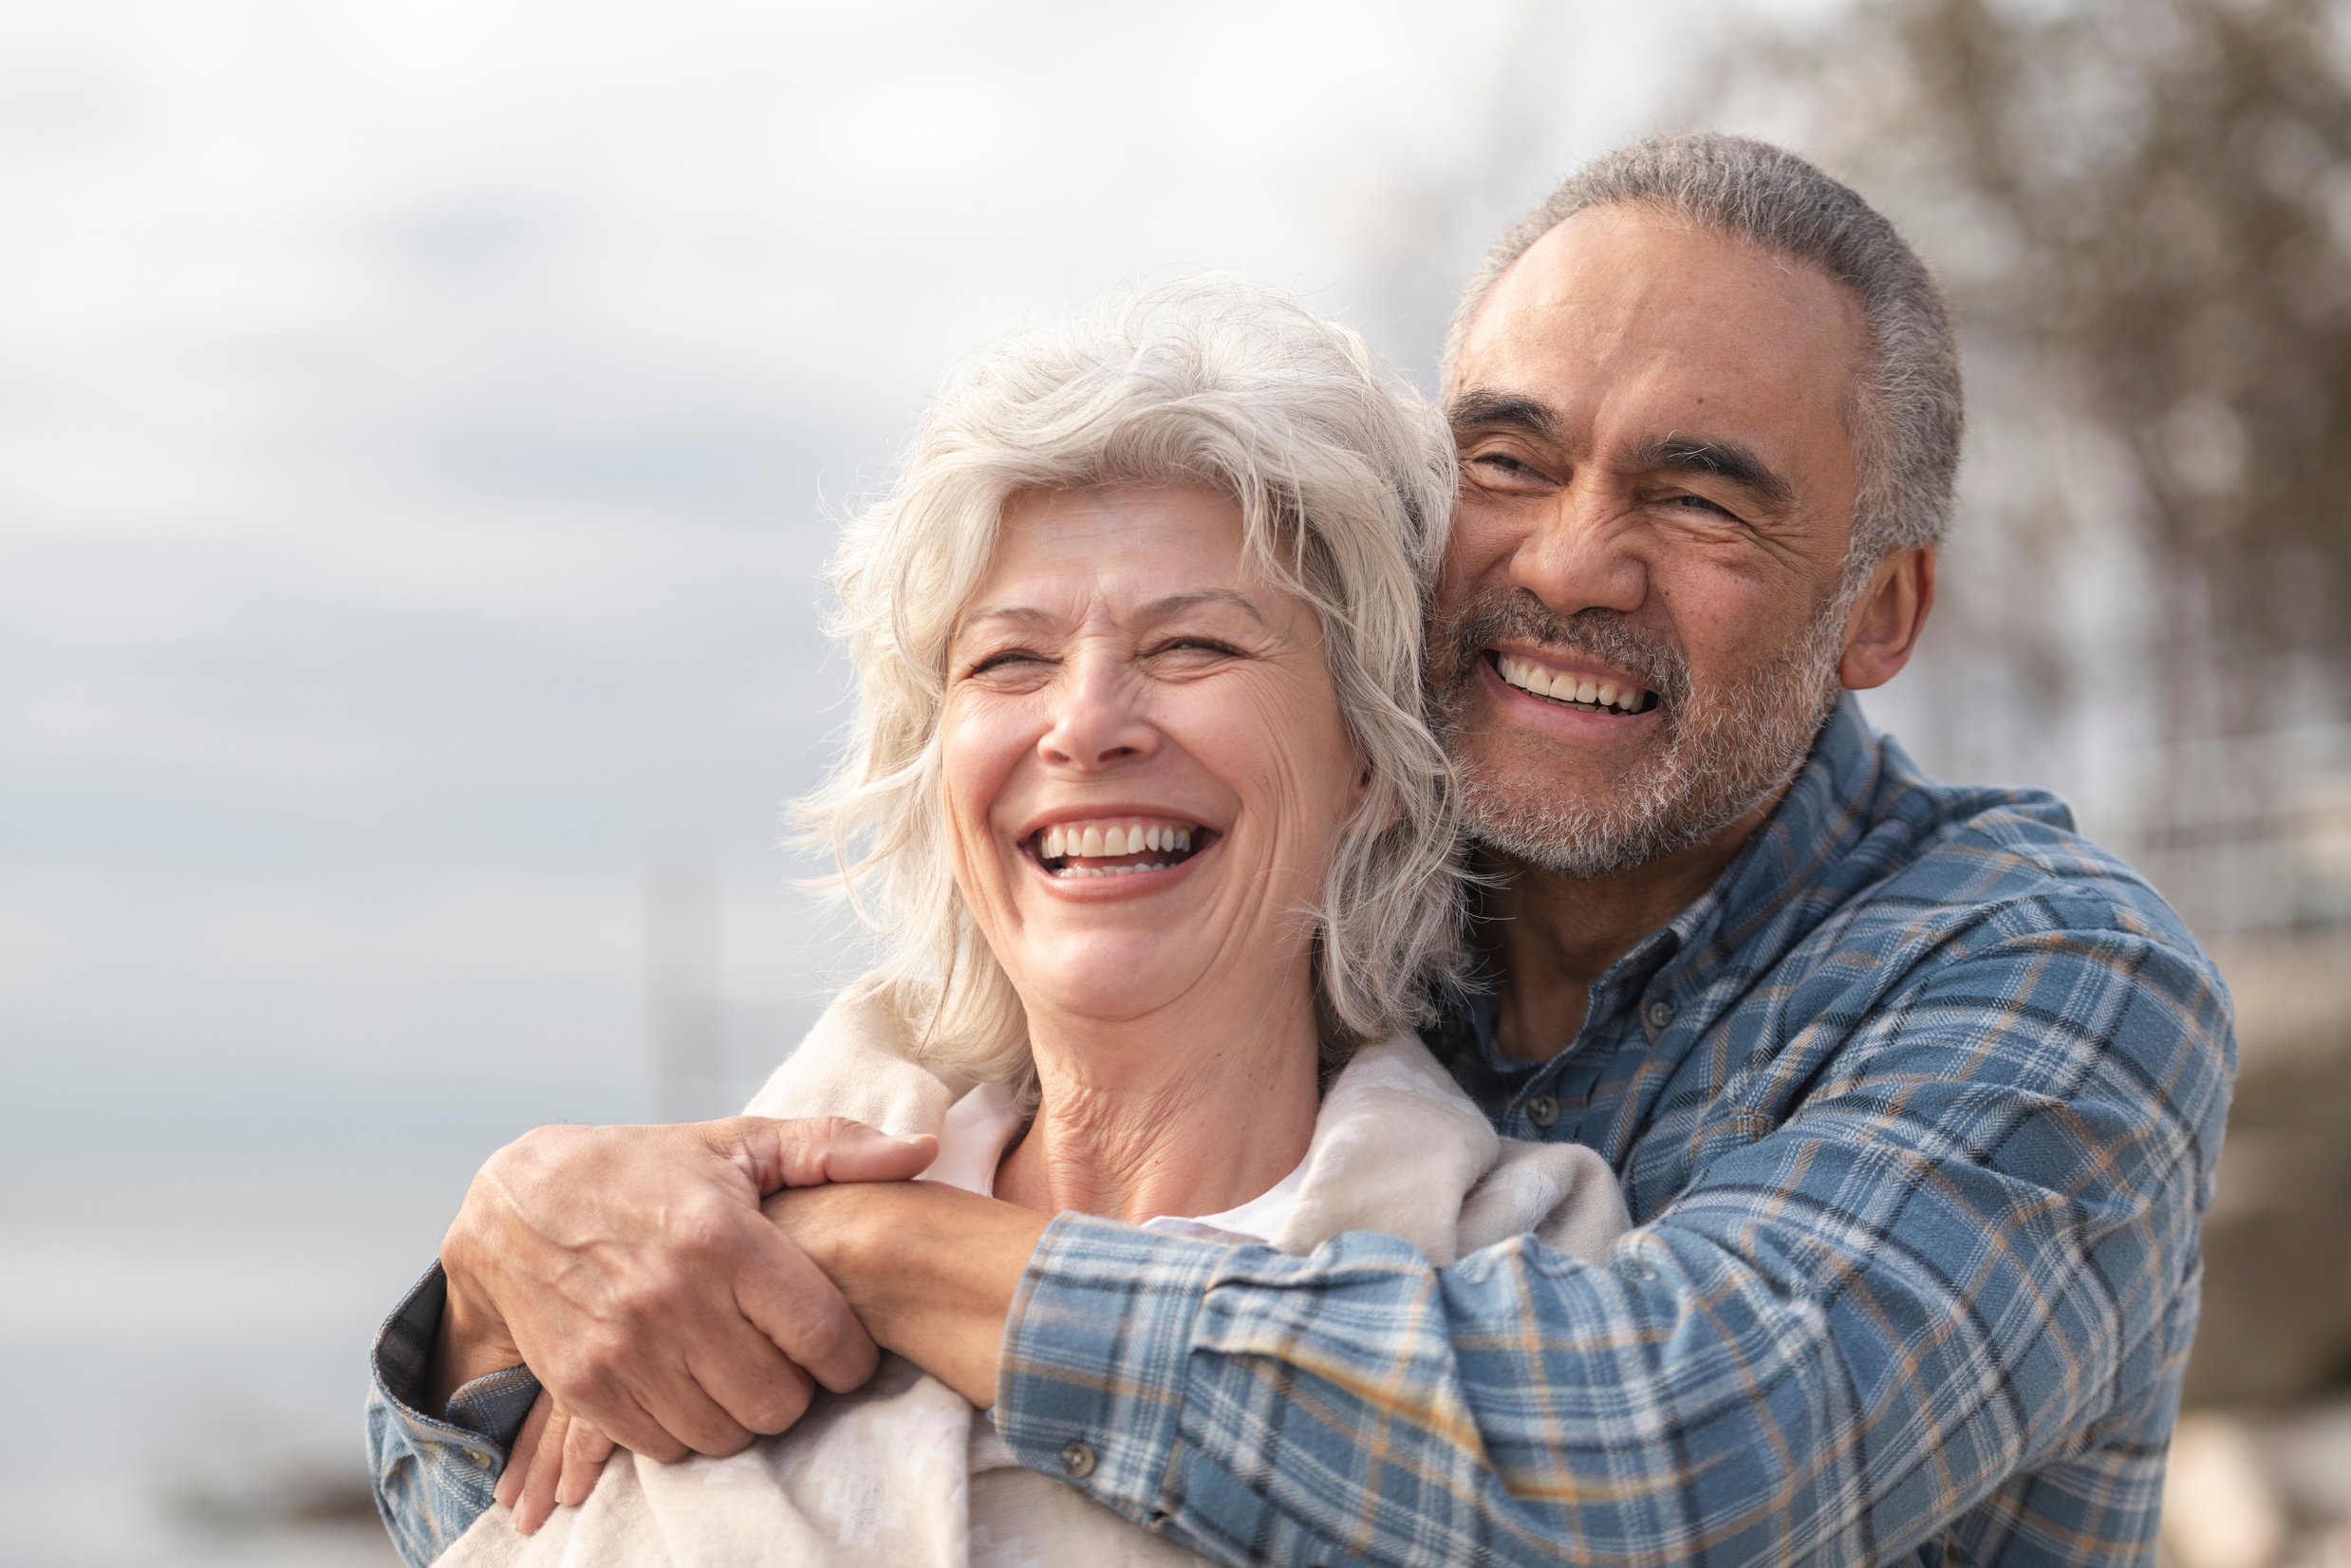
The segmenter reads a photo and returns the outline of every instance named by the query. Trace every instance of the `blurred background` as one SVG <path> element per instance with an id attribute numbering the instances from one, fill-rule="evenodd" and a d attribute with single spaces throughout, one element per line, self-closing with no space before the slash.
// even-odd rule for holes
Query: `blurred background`
<path id="1" fill-rule="evenodd" d="M 2221 957 L 2242 1009 L 2243 1080 L 2208 1243 L 2207 1322 L 2175 1464 L 2166 1553 L 2184 1568 L 2351 1563 L 2351 6 L 2303 0 L 1849 0 L 1112 6 L 448 0 L 16 0 L 0 14 L 0 1563 L 40 1565 L 388 1564 L 366 1505 L 358 1419 L 370 1331 L 420 1269 L 481 1157 L 532 1124 L 721 1114 L 789 1048 L 850 959 L 836 929 L 790 887 L 777 804 L 814 780 L 849 685 L 816 631 L 816 574 L 838 519 L 878 480 L 945 360 L 988 333 L 1135 278 L 1216 266 L 1288 286 L 1357 326 L 1427 383 L 1455 287 L 1494 232 L 1580 159 L 1646 131 L 1709 125 L 1770 135 L 1823 161 L 1896 216 L 1949 284 L 1966 339 L 1972 427 L 1959 523 L 1923 658 L 1868 710 L 1945 776 L 2048 784 L 2155 878 Z"/>

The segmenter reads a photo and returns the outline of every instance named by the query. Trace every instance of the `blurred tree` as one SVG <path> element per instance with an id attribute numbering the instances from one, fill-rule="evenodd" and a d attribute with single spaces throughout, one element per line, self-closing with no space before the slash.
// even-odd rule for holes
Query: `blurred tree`
<path id="1" fill-rule="evenodd" d="M 1799 36 L 1782 35 L 1765 53 L 1807 85 L 1808 142 L 1874 192 L 1891 192 L 1947 281 L 1985 391 L 2024 396 L 1989 415 L 2040 437 L 2039 461 L 2004 450 L 2004 506 L 2024 512 L 2020 559 L 2029 565 L 2078 519 L 2084 457 L 2104 476 L 2092 490 L 2145 556 L 2144 661 L 2161 681 L 2155 705 L 2168 738 L 2222 734 L 2283 722 L 2289 702 L 2341 708 L 2351 665 L 2351 7 L 2314 0 L 1864 0 Z M 2063 653 L 2014 623 L 1999 644 L 2043 664 L 2029 684 L 2062 692 Z M 2038 467 L 2038 483 L 2015 484 L 2019 467 Z"/>
<path id="2" fill-rule="evenodd" d="M 2351 1034 L 2340 1000 L 2351 947 L 2351 875 L 2327 864 L 2327 800 L 2351 788 L 2351 729 L 2330 729 L 2351 700 L 2351 4 L 2323 0 L 1858 0 L 1801 28 L 1752 39 L 1722 78 L 1763 128 L 1819 155 L 1895 214 L 1946 281 L 1963 338 L 1975 430 L 1950 555 L 1950 625 L 1927 644 L 1930 685 L 1958 723 L 2035 729 L 2014 688 L 2043 696 L 2041 732 L 2075 736 L 2099 708 L 2130 707 L 2155 746 L 2142 755 L 2137 816 L 2123 846 L 2221 950 L 2240 1008 L 2241 1079 L 2216 1204 L 2206 1222 L 2204 1328 L 2189 1375 L 2190 1402 L 2302 1397 L 2351 1376 L 2351 1223 L 2345 1220 Z M 2028 745 L 1976 747 L 2026 774 Z M 2009 692 L 1984 685 L 1991 666 L 2008 670 Z"/>

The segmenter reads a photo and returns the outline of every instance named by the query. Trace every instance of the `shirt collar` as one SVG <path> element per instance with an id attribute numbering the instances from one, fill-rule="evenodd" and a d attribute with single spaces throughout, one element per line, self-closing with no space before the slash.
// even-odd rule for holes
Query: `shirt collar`
<path id="1" fill-rule="evenodd" d="M 1848 858 L 1867 830 L 1884 766 L 1883 746 L 1863 717 L 1857 699 L 1847 692 L 1832 709 L 1808 756 L 1773 812 L 1711 887 L 1657 933 L 1673 935 L 1673 955 L 1657 976 L 1670 988 L 1723 964 L 1734 952 L 1754 961 L 1753 944 L 1798 904 L 1810 900 L 1825 906 L 1841 901 L 1833 869 Z M 1788 934 L 1809 928 L 1813 921 L 1798 920 Z"/>

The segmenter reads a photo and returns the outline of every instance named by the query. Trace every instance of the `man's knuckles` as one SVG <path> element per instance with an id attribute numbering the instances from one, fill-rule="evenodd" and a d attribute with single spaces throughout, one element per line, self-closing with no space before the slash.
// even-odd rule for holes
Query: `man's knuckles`
<path id="1" fill-rule="evenodd" d="M 716 1193 L 699 1192 L 676 1204 L 663 1216 L 662 1241 L 701 1274 L 715 1266 L 732 1264 L 743 1257 L 764 1223 L 756 1209 Z"/>
<path id="2" fill-rule="evenodd" d="M 775 1434 L 789 1429 L 805 1412 L 812 1398 L 813 1383 L 804 1375 L 800 1375 L 796 1374 L 761 1382 L 759 1386 L 734 1391 L 733 1414 L 756 1434 Z"/>
<path id="3" fill-rule="evenodd" d="M 878 1351 L 859 1321 L 834 1297 L 833 1312 L 819 1314 L 795 1328 L 793 1343 L 784 1347 L 791 1357 L 835 1391 L 846 1391 L 864 1385 L 878 1366 Z"/>
<path id="4" fill-rule="evenodd" d="M 543 1383 L 566 1408 L 586 1412 L 601 1421 L 621 1406 L 625 1385 L 622 1374 L 633 1365 L 631 1353 L 636 1341 L 610 1328 L 593 1328 L 577 1334 L 541 1356 L 534 1368 Z"/>

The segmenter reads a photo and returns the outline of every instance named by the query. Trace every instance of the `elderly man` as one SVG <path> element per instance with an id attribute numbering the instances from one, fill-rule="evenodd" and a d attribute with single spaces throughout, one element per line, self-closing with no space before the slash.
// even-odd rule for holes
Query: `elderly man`
<path id="1" fill-rule="evenodd" d="M 431 1274 L 385 1326 L 371 1419 L 383 1495 L 404 1551 L 426 1558 L 480 1509 L 538 1383 L 621 1442 L 655 1456 L 728 1452 L 869 1370 L 878 1340 L 986 1405 L 1021 1461 L 1222 1561 L 2084 1562 L 2152 1560 L 2164 1459 L 2196 1315 L 2198 1244 L 2234 1061 L 2229 1002 L 2209 960 L 2144 881 L 2079 837 L 2050 796 L 1931 783 L 1843 697 L 1898 673 L 1927 621 L 1959 442 L 1959 380 L 1949 327 L 1926 270 L 1880 215 L 1808 163 L 1760 143 L 1705 135 L 1639 143 L 1591 165 L 1503 236 L 1465 295 L 1444 377 L 1465 476 L 1432 626 L 1432 676 L 1492 888 L 1479 928 L 1493 984 L 1450 1003 L 1431 1042 L 1505 1133 L 1589 1143 L 1619 1172 L 1637 1226 L 1598 1267 L 1520 1240 L 1441 1268 L 1391 1238 L 1350 1235 L 1307 1259 L 1032 1212 L 924 1184 L 810 1185 L 907 1173 L 924 1152 L 832 1124 L 756 1122 L 533 1133 L 486 1165 Z"/>

